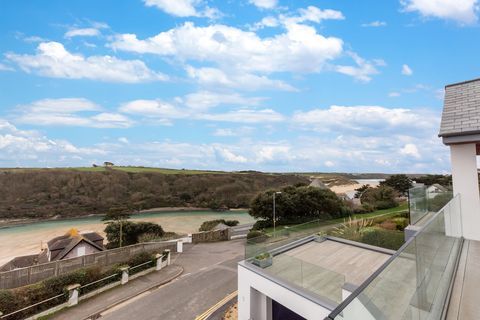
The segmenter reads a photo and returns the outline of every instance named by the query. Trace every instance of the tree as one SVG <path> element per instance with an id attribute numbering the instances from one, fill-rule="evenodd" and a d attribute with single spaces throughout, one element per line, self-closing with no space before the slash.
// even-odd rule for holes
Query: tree
<path id="1" fill-rule="evenodd" d="M 162 237 L 165 233 L 163 229 L 160 225 L 154 223 L 146 222 L 138 222 L 124 221 L 122 224 L 118 223 L 110 223 L 106 226 L 105 231 L 107 237 L 108 243 L 107 247 L 111 248 L 120 247 L 120 240 L 122 240 L 123 245 L 130 245 L 138 243 L 142 237 L 142 236 L 149 235 L 150 238 L 158 238 Z M 123 230 L 121 232 L 120 227 L 123 226 Z"/>
<path id="2" fill-rule="evenodd" d="M 368 188 L 363 194 L 361 199 L 363 204 L 367 204 L 372 206 L 377 209 L 385 209 L 395 207 L 399 204 L 395 200 L 397 196 L 397 192 L 393 187 L 382 185 L 376 188 Z"/>
<path id="3" fill-rule="evenodd" d="M 294 185 L 281 189 L 281 194 L 276 195 L 276 222 L 279 224 L 292 224 L 310 221 L 320 219 L 327 219 L 348 216 L 349 210 L 341 199 L 331 190 L 305 186 L 294 187 Z M 273 193 L 277 190 L 268 190 L 257 195 L 252 202 L 249 212 L 254 218 L 261 219 L 265 221 L 273 221 Z"/>
<path id="4" fill-rule="evenodd" d="M 107 221 L 106 223 L 107 225 L 118 224 L 119 226 L 119 237 L 118 239 L 119 247 L 122 247 L 123 237 L 123 224 L 124 224 L 126 220 L 130 218 L 130 216 L 129 212 L 131 211 L 128 207 L 124 206 L 120 206 L 122 207 L 113 207 L 109 209 L 107 213 L 102 220 Z"/>
<path id="5" fill-rule="evenodd" d="M 446 187 L 450 187 L 452 184 L 452 176 L 450 175 L 438 175 L 440 174 L 434 175 L 432 175 L 428 174 L 430 175 L 425 175 L 417 178 L 415 179 L 417 183 L 422 183 L 428 186 L 435 184 L 439 184 Z"/>
<path id="6" fill-rule="evenodd" d="M 371 186 L 367 184 L 365 184 L 360 187 L 354 190 L 358 192 L 356 192 L 354 197 L 356 198 L 360 198 L 365 191 Z"/>
<path id="7" fill-rule="evenodd" d="M 411 179 L 404 174 L 397 174 L 391 176 L 387 179 L 386 180 L 381 182 L 380 185 L 383 186 L 388 186 L 393 188 L 403 195 L 406 195 L 409 189 L 413 186 L 412 181 Z"/>

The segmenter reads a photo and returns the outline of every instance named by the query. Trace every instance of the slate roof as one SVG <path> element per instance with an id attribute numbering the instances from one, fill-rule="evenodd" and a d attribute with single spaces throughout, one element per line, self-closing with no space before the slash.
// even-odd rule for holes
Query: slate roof
<path id="1" fill-rule="evenodd" d="M 480 79 L 476 79 L 459 83 L 448 85 L 445 88 L 445 97 L 440 130 L 439 135 L 441 137 L 445 137 L 460 136 L 480 133 Z"/>
<path id="2" fill-rule="evenodd" d="M 52 261 L 61 259 L 66 255 L 81 242 L 84 241 L 100 250 L 101 251 L 105 249 L 96 242 L 105 239 L 97 233 L 93 232 L 88 232 L 90 233 L 86 233 L 75 235 L 68 233 L 62 236 L 59 236 L 52 239 L 47 243 L 49 251 L 51 252 L 50 260 Z"/>

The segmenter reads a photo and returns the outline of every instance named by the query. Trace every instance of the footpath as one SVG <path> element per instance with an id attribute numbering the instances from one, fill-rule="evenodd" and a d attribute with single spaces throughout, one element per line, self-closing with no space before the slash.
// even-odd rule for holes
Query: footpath
<path id="1" fill-rule="evenodd" d="M 77 306 L 65 309 L 49 317 L 48 319 L 62 320 L 71 319 L 76 319 L 80 320 L 87 319 L 97 319 L 103 311 L 114 308 L 114 307 L 157 288 L 175 279 L 183 273 L 183 267 L 172 263 L 171 265 L 163 268 L 159 271 L 154 271 L 148 274 L 130 281 L 126 284 L 122 286 L 118 286 L 112 289 L 81 302 Z"/>

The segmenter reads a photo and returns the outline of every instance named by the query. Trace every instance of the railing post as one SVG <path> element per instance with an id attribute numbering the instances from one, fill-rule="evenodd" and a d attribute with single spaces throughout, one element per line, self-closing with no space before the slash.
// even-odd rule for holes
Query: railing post
<path id="1" fill-rule="evenodd" d="M 121 284 L 123 285 L 127 283 L 128 283 L 129 279 L 129 267 L 124 267 L 120 269 L 122 271 Z"/>
<path id="2" fill-rule="evenodd" d="M 58 268 L 59 270 L 58 266 L 59 262 L 58 260 L 56 261 L 55 262 L 55 266 L 54 275 L 57 276 L 58 276 Z"/>
<path id="3" fill-rule="evenodd" d="M 165 251 L 167 255 L 167 266 L 170 265 L 171 258 L 170 249 L 166 249 Z"/>
<path id="4" fill-rule="evenodd" d="M 80 284 L 74 284 L 72 285 L 71 285 L 66 288 L 68 291 L 69 296 L 68 303 L 69 308 L 78 304 L 78 300 L 79 294 Z"/>
<path id="5" fill-rule="evenodd" d="M 156 260 L 156 271 L 158 271 L 162 269 L 163 258 L 164 256 L 160 254 L 156 254 L 155 256 Z"/>
<path id="6" fill-rule="evenodd" d="M 183 242 L 180 238 L 177 242 L 177 251 L 178 253 L 182 253 L 183 251 Z"/>

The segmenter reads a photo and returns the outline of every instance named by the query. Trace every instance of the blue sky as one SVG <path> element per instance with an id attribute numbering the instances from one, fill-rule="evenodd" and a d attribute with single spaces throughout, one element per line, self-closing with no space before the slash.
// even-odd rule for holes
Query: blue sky
<path id="1" fill-rule="evenodd" d="M 83 0 L 79 1 L 3 1 L 0 8 L 0 167 L 32 167 L 87 166 L 105 161 L 126 165 L 227 170 L 374 172 L 447 172 L 449 168 L 448 150 L 437 137 L 445 84 L 476 78 L 480 75 L 479 50 L 478 0 L 366 0 L 322 1 L 250 0 L 227 1 L 187 0 L 154 0 L 104 1 Z"/>

